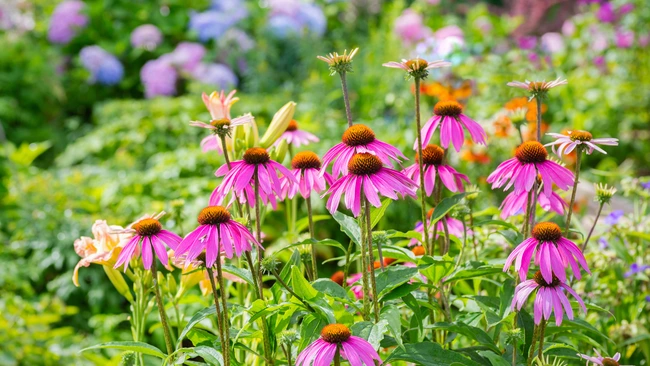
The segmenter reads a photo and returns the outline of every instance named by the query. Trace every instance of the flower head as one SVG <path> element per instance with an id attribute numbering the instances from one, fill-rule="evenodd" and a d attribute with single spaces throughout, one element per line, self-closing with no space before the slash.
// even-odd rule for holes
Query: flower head
<path id="1" fill-rule="evenodd" d="M 336 73 L 346 73 L 352 71 L 352 60 L 358 51 L 359 49 L 358 47 L 351 50 L 349 54 L 344 49 L 344 53 L 340 55 L 336 52 L 331 53 L 326 56 L 317 56 L 318 59 L 325 62 L 329 65 L 330 71 L 330 75 L 334 75 Z"/>
<path id="2" fill-rule="evenodd" d="M 48 30 L 48 38 L 52 43 L 63 44 L 67 44 L 76 35 L 79 30 L 84 28 L 88 22 L 88 16 L 83 13 L 85 5 L 82 1 L 76 0 L 69 0 L 61 2 L 57 5 L 50 19 L 50 24 Z"/>
<path id="3" fill-rule="evenodd" d="M 280 144 L 283 140 L 294 147 L 299 147 L 303 145 L 307 145 L 312 142 L 318 142 L 319 138 L 312 134 L 306 131 L 298 129 L 298 122 L 294 120 L 291 120 L 284 133 L 280 137 L 274 144 L 275 147 Z"/>
<path id="4" fill-rule="evenodd" d="M 458 172 L 450 166 L 444 163 L 444 150 L 437 145 L 429 144 L 422 151 L 422 157 L 425 191 L 428 197 L 433 193 L 434 185 L 436 181 L 436 176 L 439 176 L 442 183 L 452 192 L 461 192 L 464 190 L 463 181 L 469 184 L 469 178 L 465 175 Z M 418 162 L 404 169 L 403 172 L 411 179 L 416 182 L 419 182 L 420 171 Z M 419 154 L 416 154 L 416 162 L 420 161 Z"/>
<path id="5" fill-rule="evenodd" d="M 525 82 L 515 81 L 507 83 L 508 86 L 524 89 L 531 93 L 531 98 L 541 98 L 545 97 L 547 93 L 550 89 L 560 85 L 564 85 L 568 83 L 566 79 L 562 79 L 558 77 L 556 80 L 550 81 L 530 81 L 526 80 Z"/>
<path id="6" fill-rule="evenodd" d="M 304 151 L 295 155 L 291 163 L 292 168 L 291 172 L 299 184 L 294 184 L 288 178 L 282 177 L 282 197 L 293 198 L 299 190 L 301 195 L 304 199 L 310 197 L 312 190 L 321 193 L 326 189 L 326 184 L 330 185 L 335 181 L 328 173 L 320 174 L 321 162 L 318 156 L 314 153 L 310 151 Z"/>
<path id="7" fill-rule="evenodd" d="M 602 204 L 609 203 L 611 199 L 617 191 L 615 187 L 610 187 L 606 184 L 599 183 L 594 185 L 595 190 L 596 194 L 594 200 Z"/>
<path id="8" fill-rule="evenodd" d="M 428 70 L 435 68 L 447 67 L 452 66 L 450 62 L 441 60 L 429 62 L 421 58 L 416 58 L 408 60 L 404 59 L 400 62 L 396 62 L 392 61 L 387 63 L 382 64 L 382 66 L 393 68 L 398 68 L 403 70 L 407 72 L 411 77 L 419 79 L 425 79 L 428 75 Z"/>
<path id="9" fill-rule="evenodd" d="M 163 229 L 161 224 L 158 219 L 166 213 L 162 212 L 154 216 L 145 215 L 122 231 L 132 233 L 134 236 L 125 244 L 123 249 L 119 256 L 114 268 L 124 265 L 125 272 L 130 261 L 141 254 L 144 268 L 148 270 L 153 266 L 153 252 L 165 267 L 169 265 L 169 259 L 165 245 L 173 249 L 181 242 L 182 238 L 174 233 Z"/>
<path id="10" fill-rule="evenodd" d="M 298 356 L 296 360 L 296 366 L 327 366 L 331 365 L 338 351 L 341 357 L 349 361 L 351 365 L 358 366 L 371 366 L 375 365 L 375 359 L 381 363 L 381 358 L 371 344 L 364 339 L 353 335 L 348 327 L 342 324 L 331 324 L 325 326 L 321 332 L 321 337 L 305 348 Z"/>
<path id="11" fill-rule="evenodd" d="M 566 267 L 571 266 L 573 273 L 577 279 L 581 278 L 579 265 L 588 273 L 590 273 L 585 259 L 580 249 L 576 244 L 562 236 L 562 231 L 557 224 L 550 222 L 541 222 L 534 226 L 532 232 L 532 237 L 525 240 L 513 250 L 506 260 L 504 267 L 504 272 L 508 270 L 513 261 L 515 262 L 515 270 L 518 271 L 521 279 L 525 279 L 530 265 L 531 257 L 535 254 L 534 263 L 540 267 L 542 277 L 549 283 L 553 281 L 553 278 L 559 278 L 561 282 L 566 282 Z"/>
<path id="12" fill-rule="evenodd" d="M 159 28 L 152 24 L 145 24 L 139 26 L 132 31 L 130 38 L 132 46 L 136 48 L 142 48 L 151 51 L 155 49 L 162 42 L 163 38 L 162 34 Z"/>
<path id="13" fill-rule="evenodd" d="M 359 215 L 361 207 L 361 200 L 362 194 L 373 207 L 381 207 L 380 195 L 394 199 L 398 199 L 398 195 L 415 197 L 416 187 L 414 182 L 400 172 L 384 167 L 378 156 L 366 152 L 353 155 L 349 162 L 348 167 L 349 174 L 342 177 L 333 183 L 327 193 L 331 195 L 327 203 L 327 208 L 332 213 L 336 211 L 342 195 L 345 194 L 345 203 L 347 208 L 351 209 L 355 217 Z"/>
<path id="14" fill-rule="evenodd" d="M 180 256 L 185 255 L 186 266 L 194 261 L 203 253 L 205 253 L 205 267 L 212 267 L 215 263 L 220 253 L 224 253 L 226 257 L 232 258 L 234 253 L 238 258 L 244 252 L 252 250 L 252 245 L 258 245 L 259 248 L 263 249 L 250 232 L 245 226 L 232 219 L 230 214 L 226 208 L 221 206 L 208 206 L 200 212 L 197 219 L 199 226 L 185 237 L 180 243 L 176 249 L 176 253 Z"/>
<path id="15" fill-rule="evenodd" d="M 282 197 L 282 183 L 278 175 L 284 176 L 292 183 L 297 184 L 299 183 L 293 174 L 286 168 L 280 164 L 272 160 L 265 149 L 258 147 L 253 147 L 245 151 L 242 160 L 232 162 L 230 170 L 226 163 L 215 172 L 216 177 L 224 176 L 222 183 L 214 190 L 210 198 L 210 205 L 221 205 L 229 193 L 233 191 L 233 200 L 236 196 L 243 203 L 248 203 L 250 207 L 254 207 L 256 200 L 254 186 L 255 183 L 259 184 L 259 195 L 263 203 L 270 201 L 274 202 L 276 197 Z"/>
<path id="16" fill-rule="evenodd" d="M 452 142 L 456 151 L 459 152 L 463 144 L 465 136 L 463 128 L 467 129 L 475 143 L 486 145 L 486 140 L 487 136 L 482 126 L 462 113 L 462 106 L 456 101 L 451 100 L 447 101 L 441 101 L 436 104 L 434 108 L 434 114 L 421 129 L 423 146 L 428 144 L 437 128 L 440 127 L 441 131 L 440 141 L 443 148 L 447 149 Z M 412 148 L 417 149 L 417 140 Z"/>
<path id="17" fill-rule="evenodd" d="M 567 155 L 571 153 L 576 148 L 585 150 L 589 154 L 596 150 L 607 155 L 607 153 L 597 145 L 618 146 L 618 139 L 614 138 L 605 138 L 593 139 L 592 133 L 585 131 L 578 130 L 576 131 L 569 131 L 567 135 L 555 133 L 548 133 L 546 134 L 556 139 L 556 140 L 543 146 L 553 146 L 553 152 L 560 156 L 564 154 Z"/>
<path id="18" fill-rule="evenodd" d="M 495 171 L 488 176 L 487 182 L 492 184 L 492 188 L 499 188 L 505 185 L 505 191 L 514 185 L 516 194 L 530 191 L 539 175 L 543 183 L 543 189 L 546 196 L 551 197 L 553 184 L 556 184 L 561 190 L 566 190 L 573 184 L 574 176 L 570 170 L 551 160 L 548 160 L 548 153 L 542 144 L 536 141 L 527 141 L 520 145 L 516 150 L 515 157 L 505 161 L 499 165 Z"/>
<path id="19" fill-rule="evenodd" d="M 514 312 L 515 309 L 519 310 L 524 306 L 529 296 L 533 291 L 537 290 L 534 306 L 534 323 L 539 325 L 542 319 L 549 320 L 553 312 L 557 326 L 561 325 L 565 313 L 571 321 L 574 317 L 573 310 L 567 296 L 563 290 L 571 294 L 578 302 L 581 306 L 582 310 L 586 313 L 586 307 L 583 301 L 574 290 L 554 276 L 551 281 L 546 281 L 540 271 L 535 273 L 533 279 L 524 281 L 516 287 L 511 307 Z"/>
<path id="20" fill-rule="evenodd" d="M 612 357 L 605 357 L 600 354 L 598 350 L 593 349 L 597 356 L 590 356 L 583 354 L 576 354 L 580 357 L 590 362 L 594 365 L 607 366 L 619 366 L 619 361 L 621 356 L 618 352 Z"/>
<path id="21" fill-rule="evenodd" d="M 369 153 L 378 157 L 382 163 L 387 165 L 391 164 L 391 160 L 396 160 L 398 163 L 407 158 L 399 150 L 391 145 L 376 139 L 374 131 L 365 125 L 359 124 L 355 124 L 347 129 L 342 136 L 342 142 L 331 148 L 323 157 L 323 167 L 321 172 L 323 173 L 329 164 L 334 161 L 332 169 L 333 176 L 337 177 L 342 174 L 344 175 L 348 174 L 348 165 L 353 156 L 358 153 Z"/>

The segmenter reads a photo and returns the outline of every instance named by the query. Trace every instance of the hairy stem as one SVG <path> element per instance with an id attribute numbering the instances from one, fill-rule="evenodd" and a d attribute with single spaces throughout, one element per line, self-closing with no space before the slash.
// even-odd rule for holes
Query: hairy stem
<path id="1" fill-rule="evenodd" d="M 217 278 L 219 282 L 222 306 L 223 311 L 222 315 L 223 319 L 222 324 L 224 331 L 225 343 L 228 348 L 224 355 L 224 362 L 226 366 L 230 366 L 230 331 L 227 301 L 226 293 L 225 280 L 223 276 L 221 260 L 220 256 L 216 260 L 217 274 Z M 221 253 L 220 242 L 221 244 L 221 235 L 220 230 L 218 235 L 219 239 L 218 243 L 217 253 Z"/>
<path id="2" fill-rule="evenodd" d="M 221 312 L 220 302 L 217 293 L 217 289 L 212 268 L 206 266 L 206 270 L 210 281 L 216 312 L 220 337 L 221 346 L 222 354 L 224 358 L 224 364 L 228 358 L 227 354 L 229 354 L 229 347 L 226 342 L 225 330 L 223 324 L 223 316 Z"/>
<path id="3" fill-rule="evenodd" d="M 584 255 L 585 250 L 588 243 L 592 235 L 596 225 L 602 212 L 603 206 L 604 206 L 604 202 L 600 203 L 598 211 L 593 224 L 583 244 L 581 249 Z"/>
<path id="4" fill-rule="evenodd" d="M 317 255 L 316 250 L 316 246 L 314 242 L 315 238 L 313 218 L 312 208 L 311 201 L 311 195 L 305 198 L 306 202 L 308 217 L 309 229 L 310 237 L 312 241 L 311 245 L 312 267 L 312 276 L 313 280 L 319 279 L 318 278 L 317 263 L 316 259 Z"/>
<path id="5" fill-rule="evenodd" d="M 160 292 L 156 267 L 156 263 L 154 262 L 151 268 L 153 284 L 154 286 L 154 292 L 161 321 L 164 335 L 164 338 L 168 355 L 172 353 L 173 349 L 168 321 L 163 302 Z"/>
<path id="6" fill-rule="evenodd" d="M 569 233 L 574 205 L 577 191 L 577 187 L 579 183 L 579 178 L 581 162 L 582 152 L 581 148 L 577 147 L 577 155 L 575 167 L 575 177 L 570 202 L 568 208 L 565 232 L 564 236 L 567 237 Z"/>
<path id="7" fill-rule="evenodd" d="M 420 78 L 416 77 L 414 78 L 415 86 L 415 110 L 417 134 L 417 151 L 420 158 L 418 161 L 420 188 L 421 211 L 424 239 L 424 247 L 427 251 L 429 244 L 429 239 L 427 227 L 426 206 L 426 196 L 424 180 L 424 171 L 422 155 L 421 117 L 420 116 Z M 433 255 L 432 249 L 428 254 Z"/>
<path id="8" fill-rule="evenodd" d="M 367 247 L 369 258 L 370 265 L 369 267 L 370 271 L 369 275 L 370 275 L 372 294 L 372 299 L 374 312 L 375 322 L 379 322 L 379 307 L 378 303 L 376 282 L 374 264 L 373 244 L 372 235 L 371 221 L 370 210 L 370 205 L 367 199 L 363 195 L 363 203 L 365 212 L 366 230 Z"/>
<path id="9" fill-rule="evenodd" d="M 348 127 L 351 127 L 353 125 L 351 113 L 350 103 L 349 99 L 347 83 L 346 78 L 346 73 L 344 72 L 340 72 L 339 75 L 340 75 L 343 94 L 345 106 L 346 116 L 348 124 Z"/>
<path id="10" fill-rule="evenodd" d="M 541 143 L 541 139 L 542 111 L 542 101 L 540 97 L 536 97 L 537 124 L 536 129 L 536 135 L 537 141 Z"/>

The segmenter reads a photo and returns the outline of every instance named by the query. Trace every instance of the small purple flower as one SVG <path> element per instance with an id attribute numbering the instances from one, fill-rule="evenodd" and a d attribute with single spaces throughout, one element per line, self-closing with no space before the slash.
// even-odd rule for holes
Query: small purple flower
<path id="1" fill-rule="evenodd" d="M 282 39 L 293 36 L 299 35 L 305 31 L 320 37 L 325 33 L 327 26 L 327 20 L 321 7 L 317 5 L 294 0 L 273 0 L 269 2 L 270 13 L 267 24 L 268 31 L 276 37 Z"/>
<path id="2" fill-rule="evenodd" d="M 194 70 L 201 62 L 206 52 L 206 50 L 204 46 L 198 43 L 188 42 L 182 42 L 178 44 L 173 52 L 169 54 L 169 59 L 173 65 L 179 67 L 182 71 L 190 73 L 194 72 Z"/>
<path id="3" fill-rule="evenodd" d="M 148 61 L 142 68 L 140 72 L 140 77 L 145 89 L 145 98 L 152 98 L 156 96 L 170 96 L 176 94 L 176 84 L 178 76 L 176 69 L 172 65 L 168 57 L 164 56 L 158 59 Z"/>
<path id="4" fill-rule="evenodd" d="M 616 46 L 620 48 L 629 48 L 633 45 L 635 36 L 634 32 L 630 30 L 618 30 L 616 33 L 615 38 Z"/>
<path id="5" fill-rule="evenodd" d="M 649 190 L 650 190 L 650 181 L 646 182 L 641 183 L 641 185 L 644 189 Z"/>
<path id="6" fill-rule="evenodd" d="M 210 63 L 202 63 L 197 66 L 192 74 L 194 78 L 202 83 L 216 86 L 219 89 L 228 89 L 237 86 L 238 82 L 237 76 L 234 73 L 228 66 L 222 64 Z"/>
<path id="7" fill-rule="evenodd" d="M 131 34 L 130 38 L 132 46 L 136 48 L 143 48 L 150 51 L 154 50 L 158 45 L 162 42 L 163 38 L 161 31 L 154 25 L 150 24 L 146 24 L 136 27 Z"/>
<path id="8" fill-rule="evenodd" d="M 605 58 L 604 56 L 596 56 L 595 58 L 594 56 L 593 62 L 596 67 L 600 68 L 606 65 Z"/>
<path id="9" fill-rule="evenodd" d="M 597 17 L 601 22 L 610 23 L 614 22 L 616 19 L 616 15 L 613 8 L 612 4 L 608 2 L 601 4 L 599 9 L 596 14 Z"/>
<path id="10" fill-rule="evenodd" d="M 647 295 L 645 298 L 646 302 L 650 302 L 650 295 Z"/>
<path id="11" fill-rule="evenodd" d="M 190 30 L 196 32 L 200 41 L 205 42 L 214 39 L 218 39 L 230 28 L 249 15 L 244 3 L 239 0 L 214 0 L 209 10 L 199 13 L 195 12 L 191 13 L 189 26 Z"/>
<path id="12" fill-rule="evenodd" d="M 625 278 L 628 278 L 644 271 L 650 268 L 650 265 L 640 265 L 636 263 L 634 263 L 630 265 L 629 269 L 624 275 Z"/>
<path id="13" fill-rule="evenodd" d="M 533 36 L 522 36 L 517 39 L 518 47 L 524 50 L 531 50 L 536 48 L 537 44 L 537 37 Z"/>
<path id="14" fill-rule="evenodd" d="M 117 58 L 100 47 L 95 45 L 82 48 L 79 55 L 81 63 L 91 74 L 90 81 L 92 83 L 96 82 L 105 85 L 113 85 L 119 83 L 123 77 L 124 71 L 122 64 Z"/>
<path id="15" fill-rule="evenodd" d="M 619 223 L 621 218 L 625 215 L 623 214 L 625 214 L 623 210 L 615 210 L 605 217 L 604 222 L 609 225 L 615 225 Z"/>
<path id="16" fill-rule="evenodd" d="M 609 247 L 609 243 L 608 242 L 605 238 L 601 237 L 598 241 L 599 245 L 601 249 L 605 249 Z"/>
<path id="17" fill-rule="evenodd" d="M 48 32 L 48 38 L 52 43 L 61 44 L 67 44 L 76 34 L 79 29 L 83 29 L 88 24 L 88 17 L 82 13 L 86 5 L 82 1 L 74 0 L 68 0 L 58 4 L 51 16 Z"/>

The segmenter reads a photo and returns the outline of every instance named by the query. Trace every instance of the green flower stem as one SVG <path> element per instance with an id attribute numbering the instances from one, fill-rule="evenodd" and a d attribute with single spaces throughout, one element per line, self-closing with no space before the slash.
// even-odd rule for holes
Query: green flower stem
<path id="1" fill-rule="evenodd" d="M 159 286 L 157 272 L 156 263 L 154 262 L 151 268 L 152 277 L 154 290 L 157 306 L 159 310 L 159 314 L 162 325 L 165 343 L 166 344 L 167 354 L 171 354 L 173 352 L 173 348 L 168 321 L 164 306 L 164 303 L 161 296 Z"/>
<path id="2" fill-rule="evenodd" d="M 535 353 L 535 347 L 540 334 L 540 327 L 537 325 L 534 326 L 533 336 L 530 347 L 528 351 L 528 356 L 527 365 L 530 366 L 532 365 L 533 360 Z M 513 360 L 514 362 L 514 357 L 513 356 Z"/>
<path id="3" fill-rule="evenodd" d="M 362 275 L 363 303 L 363 317 L 365 321 L 369 320 L 370 306 L 370 298 L 369 275 L 368 271 L 369 265 L 365 247 L 367 241 L 366 237 L 365 222 L 365 209 L 361 213 L 359 223 L 361 236 L 360 249 L 361 268 L 360 271 Z M 365 203 L 362 201 L 362 205 Z"/>
<path id="4" fill-rule="evenodd" d="M 226 291 L 225 282 L 222 269 L 221 259 L 219 256 L 216 261 L 217 273 L 217 278 L 219 283 L 221 298 L 223 313 L 223 320 L 222 325 L 224 329 L 225 344 L 228 347 L 226 351 L 227 356 L 227 360 L 223 360 L 226 366 L 230 365 L 230 331 Z M 219 244 L 221 241 L 221 234 L 219 229 L 218 235 L 219 239 Z M 217 252 L 218 253 L 222 252 L 221 251 L 220 245 L 218 245 Z"/>
<path id="5" fill-rule="evenodd" d="M 366 226 L 365 230 L 366 230 L 367 247 L 370 265 L 369 266 L 370 274 L 369 272 L 372 294 L 372 298 L 374 313 L 375 322 L 379 322 L 379 308 L 377 294 L 376 277 L 375 279 L 374 259 L 373 248 L 372 231 L 370 209 L 370 205 L 366 197 L 364 196 L 362 197 L 365 215 Z"/>
<path id="6" fill-rule="evenodd" d="M 312 239 L 311 247 L 312 265 L 312 276 L 313 280 L 319 279 L 318 278 L 317 263 L 316 258 L 317 256 L 315 243 L 314 242 L 315 238 L 313 218 L 312 208 L 311 201 L 311 194 L 305 199 L 307 208 L 310 238 Z"/>
<path id="7" fill-rule="evenodd" d="M 206 268 L 210 282 L 216 311 L 218 328 L 219 329 L 220 337 L 221 349 L 225 364 L 228 365 L 229 353 L 229 346 L 226 342 L 225 330 L 223 322 L 224 316 L 222 315 L 219 298 L 217 294 L 217 289 L 212 268 L 206 266 Z M 219 258 L 216 260 L 220 260 Z"/>
<path id="8" fill-rule="evenodd" d="M 470 201 L 469 208 L 469 224 L 470 228 L 474 229 L 474 221 L 473 206 L 471 202 Z M 476 236 L 474 231 L 473 230 L 472 237 L 473 251 L 475 260 L 478 261 L 477 247 Z"/>
<path id="9" fill-rule="evenodd" d="M 346 250 L 345 261 L 344 274 L 343 278 L 343 282 L 342 286 L 347 289 L 347 280 L 349 275 L 350 263 L 350 258 L 351 252 L 354 246 L 354 241 L 350 240 L 347 251 Z"/>
<path id="10" fill-rule="evenodd" d="M 583 253 L 584 254 L 587 245 L 592 235 L 596 225 L 602 212 L 603 206 L 604 206 L 604 202 L 600 202 L 599 208 L 593 224 L 585 240 L 584 241 L 581 249 Z"/>
<path id="11" fill-rule="evenodd" d="M 536 181 L 533 186 L 532 193 L 532 200 L 530 212 L 530 218 L 528 226 L 528 230 L 531 231 L 534 226 L 536 218 L 536 213 L 537 201 L 539 193 L 538 191 L 539 185 L 540 184 Z"/>
<path id="12" fill-rule="evenodd" d="M 541 135 L 542 115 L 542 101 L 540 96 L 536 96 L 537 123 L 536 130 L 536 135 L 537 141 L 541 143 Z"/>
<path id="13" fill-rule="evenodd" d="M 546 324 L 547 326 L 547 321 L 543 319 L 542 320 L 540 324 L 540 325 L 539 346 L 538 356 L 539 360 L 543 360 L 543 350 L 545 334 Z"/>
<path id="14" fill-rule="evenodd" d="M 342 89 L 343 93 L 345 108 L 347 121 L 348 123 L 348 127 L 351 127 L 353 125 L 351 113 L 350 103 L 349 99 L 347 83 L 346 78 L 346 72 L 342 71 L 343 72 L 339 72 L 339 73 L 341 80 Z"/>
<path id="15" fill-rule="evenodd" d="M 417 134 L 417 145 L 418 157 L 419 155 L 418 163 L 420 179 L 420 188 L 421 212 L 423 229 L 424 247 L 427 251 L 429 244 L 429 237 L 427 227 L 426 198 L 424 179 L 424 171 L 422 155 L 421 117 L 420 116 L 420 77 L 414 77 L 415 89 L 415 110 Z M 435 244 L 432 244 L 432 248 L 425 254 L 433 255 L 433 251 Z"/>
<path id="16" fill-rule="evenodd" d="M 340 350 L 338 345 L 337 348 L 334 359 L 334 366 L 339 366 L 341 365 L 340 356 Z"/>
<path id="17" fill-rule="evenodd" d="M 571 222 L 573 209 L 573 204 L 574 206 L 577 191 L 577 187 L 579 183 L 579 178 L 581 162 L 582 154 L 582 150 L 579 146 L 577 149 L 577 155 L 575 167 L 575 178 L 570 201 L 567 214 L 567 218 L 566 223 L 565 232 L 564 236 L 567 237 L 569 233 L 570 229 Z"/>

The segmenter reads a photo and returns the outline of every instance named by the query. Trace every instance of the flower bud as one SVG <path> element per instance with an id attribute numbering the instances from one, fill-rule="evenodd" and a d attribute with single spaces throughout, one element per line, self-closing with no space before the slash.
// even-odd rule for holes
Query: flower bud
<path id="1" fill-rule="evenodd" d="M 270 147 L 286 130 L 290 122 L 293 118 L 296 106 L 296 102 L 290 101 L 284 105 L 281 109 L 276 112 L 267 130 L 260 140 L 259 145 L 264 148 Z"/>
<path id="2" fill-rule="evenodd" d="M 275 146 L 270 155 L 271 155 L 271 159 L 277 162 L 282 163 L 284 160 L 288 151 L 288 145 L 287 141 L 283 139 L 277 146 Z"/>
<path id="3" fill-rule="evenodd" d="M 128 286 L 121 273 L 110 265 L 103 265 L 104 270 L 107 276 L 117 291 L 125 298 L 130 302 L 134 301 L 130 290 Z"/>

